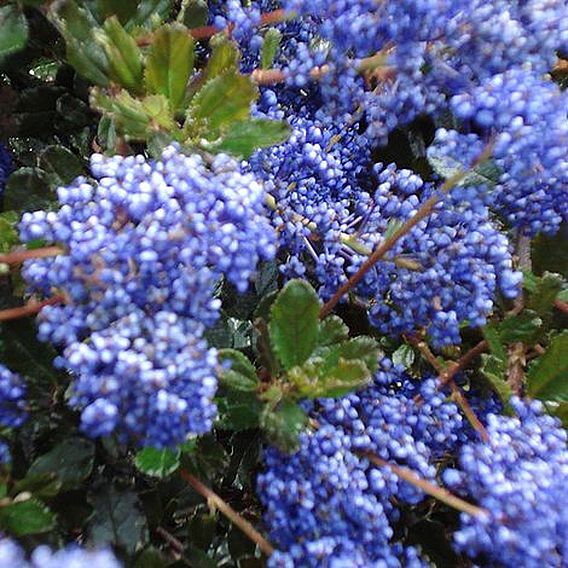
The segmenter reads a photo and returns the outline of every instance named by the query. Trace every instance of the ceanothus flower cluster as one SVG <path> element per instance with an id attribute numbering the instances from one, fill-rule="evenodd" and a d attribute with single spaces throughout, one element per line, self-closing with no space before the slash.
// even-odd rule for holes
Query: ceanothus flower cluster
<path id="1" fill-rule="evenodd" d="M 94 568 L 121 568 L 121 564 L 110 550 L 90 550 L 73 546 L 58 550 L 53 550 L 45 545 L 38 546 L 32 553 L 28 561 L 23 550 L 16 542 L 9 538 L 3 536 L 0 540 L 0 568 L 76 568 L 87 566 Z"/>
<path id="2" fill-rule="evenodd" d="M 7 428 L 16 428 L 22 425 L 27 419 L 26 404 L 26 384 L 22 378 L 8 369 L 4 365 L 0 364 L 0 425 Z"/>
<path id="3" fill-rule="evenodd" d="M 398 477 L 387 467 L 376 467 L 365 455 L 370 452 L 385 460 L 412 468 L 427 479 L 434 480 L 436 473 L 435 462 L 472 436 L 454 404 L 447 402 L 432 378 L 419 382 L 411 379 L 400 369 L 385 358 L 372 386 L 338 400 L 324 399 L 315 402 L 309 415 L 319 424 L 315 431 L 306 431 L 300 435 L 299 449 L 289 456 L 274 448 L 267 448 L 264 453 L 265 471 L 258 477 L 258 491 L 266 511 L 264 516 L 271 538 L 281 551 L 271 557 L 270 565 L 283 567 L 328 565 L 370 566 L 382 562 L 387 566 L 421 566 L 426 565 L 414 548 L 402 546 L 394 537 L 394 528 L 401 515 L 392 498 L 399 504 L 416 504 L 424 498 L 424 494 Z M 417 394 L 421 395 L 421 402 L 414 399 Z"/>
<path id="4" fill-rule="evenodd" d="M 528 568 L 564 566 L 568 557 L 568 462 L 567 435 L 557 419 L 544 415 L 541 402 L 528 403 L 512 398 L 512 404 L 517 416 L 513 417 L 490 413 L 487 417 L 487 431 L 490 439 L 488 443 L 470 442 L 461 448 L 456 469 L 447 469 L 442 476 L 447 486 L 474 501 L 487 511 L 487 515 L 476 517 L 461 513 L 461 526 L 454 536 L 454 546 L 475 560 L 485 564 L 509 567 L 524 566 Z"/>
<path id="5" fill-rule="evenodd" d="M 216 321 L 221 306 L 215 290 L 223 277 L 240 292 L 245 291 L 259 261 L 275 255 L 275 235 L 264 212 L 264 189 L 251 174 L 243 173 L 235 161 L 221 154 L 209 164 L 197 155 L 186 155 L 173 145 L 165 150 L 160 160 L 147 160 L 142 156 L 106 158 L 95 154 L 90 163 L 95 182 L 80 177 L 71 186 L 58 188 L 59 211 L 24 213 L 19 229 L 23 242 L 39 238 L 62 247 L 63 255 L 26 262 L 22 273 L 32 294 L 61 296 L 63 303 L 44 307 L 39 317 L 39 337 L 64 347 L 59 363 L 77 374 L 71 402 L 81 409 L 84 432 L 98 436 L 117 430 L 121 437 L 132 438 L 141 444 L 162 447 L 182 442 L 189 433 L 203 433 L 211 427 L 215 409 L 212 399 L 216 389 L 216 354 L 203 339 L 204 327 Z"/>

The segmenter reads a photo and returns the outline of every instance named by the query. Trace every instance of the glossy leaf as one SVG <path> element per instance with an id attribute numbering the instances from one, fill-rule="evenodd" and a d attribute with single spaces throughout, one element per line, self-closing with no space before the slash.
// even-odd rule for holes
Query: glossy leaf
<path id="1" fill-rule="evenodd" d="M 341 318 L 334 315 L 330 315 L 320 322 L 319 326 L 318 341 L 318 345 L 321 347 L 329 346 L 343 341 L 348 338 L 349 330 Z"/>
<path id="2" fill-rule="evenodd" d="M 21 10 L 15 4 L 9 4 L 4 6 L 0 6 L 0 59 L 11 54 L 19 51 L 25 47 L 27 43 L 29 33 L 27 19 Z"/>
<path id="3" fill-rule="evenodd" d="M 222 370 L 219 377 L 221 385 L 232 390 L 247 392 L 256 391 L 259 383 L 254 366 L 242 352 L 232 349 L 223 349 L 219 351 L 219 361 L 229 363 L 228 368 Z"/>
<path id="4" fill-rule="evenodd" d="M 180 451 L 171 450 L 166 448 L 161 450 L 155 448 L 147 447 L 141 450 L 137 453 L 134 461 L 137 468 L 143 473 L 147 475 L 160 478 L 164 478 L 175 472 L 180 467 Z"/>
<path id="5" fill-rule="evenodd" d="M 297 448 L 298 444 L 298 436 L 303 429 L 307 421 L 307 417 L 303 409 L 296 404 L 290 401 L 283 401 L 275 410 L 267 406 L 261 417 L 261 427 L 266 431 L 267 437 L 271 443 L 284 451 L 291 451 Z"/>
<path id="6" fill-rule="evenodd" d="M 55 518 L 52 512 L 42 503 L 35 499 L 27 499 L 29 500 L 14 502 L 0 507 L 0 528 L 10 534 L 21 536 L 46 532 L 52 529 L 55 523 Z"/>
<path id="7" fill-rule="evenodd" d="M 282 290 L 272 305 L 269 327 L 271 344 L 277 356 L 285 369 L 290 369 L 295 366 L 300 365 L 311 355 L 317 344 L 319 332 L 319 312 L 320 306 L 319 299 L 315 291 L 307 282 L 300 280 L 290 280 Z"/>
<path id="8" fill-rule="evenodd" d="M 530 365 L 527 376 L 528 391 L 530 395 L 544 400 L 561 401 L 568 401 L 568 382 L 566 378 L 568 375 L 568 331 L 565 331 L 553 339 L 544 354 L 537 359 Z"/>

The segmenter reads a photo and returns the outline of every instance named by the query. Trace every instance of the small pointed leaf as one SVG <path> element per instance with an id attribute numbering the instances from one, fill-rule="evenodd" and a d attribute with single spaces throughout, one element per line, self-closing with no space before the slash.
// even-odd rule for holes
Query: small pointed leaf
<path id="1" fill-rule="evenodd" d="M 561 401 L 568 401 L 568 382 L 566 378 L 568 375 L 568 331 L 565 331 L 554 338 L 551 342 L 545 353 L 533 362 L 530 366 L 527 375 L 528 391 L 530 395 L 544 400 Z"/>

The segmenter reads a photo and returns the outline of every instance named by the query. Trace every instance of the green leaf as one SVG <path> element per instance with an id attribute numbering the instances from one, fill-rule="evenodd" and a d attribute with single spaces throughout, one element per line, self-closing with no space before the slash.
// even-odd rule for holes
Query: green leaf
<path id="1" fill-rule="evenodd" d="M 25 501 L 13 502 L 11 504 L 0 507 L 0 527 L 8 533 L 17 536 L 21 536 L 46 532 L 52 529 L 55 524 L 55 518 L 53 514 L 44 504 L 37 500 L 33 499 L 29 499 Z"/>
<path id="2" fill-rule="evenodd" d="M 200 89 L 192 100 L 188 115 L 187 127 L 194 138 L 199 131 L 207 138 L 213 139 L 218 137 L 220 128 L 249 118 L 251 104 L 256 98 L 258 94 L 258 89 L 249 78 L 232 71 L 229 71 L 210 80 Z"/>
<path id="3" fill-rule="evenodd" d="M 534 288 L 529 292 L 527 302 L 527 307 L 543 317 L 549 316 L 553 308 L 553 304 L 563 286 L 564 280 L 559 274 L 545 272 L 542 277 L 535 278 L 536 282 Z"/>
<path id="4" fill-rule="evenodd" d="M 55 474 L 61 483 L 63 490 L 67 490 L 72 489 L 80 485 L 91 473 L 94 461 L 94 444 L 90 441 L 83 438 L 73 437 L 61 442 L 48 452 L 35 460 L 28 471 L 28 475 L 36 475 L 48 473 Z"/>
<path id="5" fill-rule="evenodd" d="M 236 431 L 257 428 L 259 424 L 259 417 L 262 411 L 263 405 L 258 399 L 255 391 L 230 390 L 221 388 L 215 400 L 218 408 L 218 419 L 217 424 L 219 428 Z"/>
<path id="6" fill-rule="evenodd" d="M 211 53 L 208 60 L 207 65 L 204 71 L 204 80 L 205 82 L 229 71 L 237 73 L 239 68 L 240 54 L 237 44 L 229 39 L 226 34 L 222 33 L 213 37 L 210 41 L 210 45 Z"/>
<path id="7" fill-rule="evenodd" d="M 553 415 L 560 419 L 564 428 L 568 428 L 568 402 L 560 402 L 552 412 Z"/>
<path id="8" fill-rule="evenodd" d="M 39 158 L 39 165 L 43 170 L 52 176 L 56 185 L 63 185 L 68 184 L 83 173 L 83 165 L 80 159 L 68 149 L 60 145 L 53 145 L 47 147 L 41 154 Z"/>
<path id="9" fill-rule="evenodd" d="M 57 4 L 57 9 L 50 12 L 52 19 L 65 39 L 67 58 L 68 63 L 74 67 L 77 72 L 94 84 L 104 86 L 108 85 L 109 62 L 104 49 L 95 39 L 94 31 L 98 29 L 98 22 L 86 7 L 79 7 L 75 1 L 69 1 Z"/>
<path id="10" fill-rule="evenodd" d="M 208 7 L 207 0 L 183 0 L 181 10 L 177 20 L 182 22 L 190 29 L 197 27 L 205 26 L 207 24 L 208 16 Z"/>
<path id="11" fill-rule="evenodd" d="M 52 473 L 45 473 L 30 475 L 29 471 L 25 478 L 16 482 L 13 487 L 12 492 L 13 496 L 23 492 L 30 492 L 37 498 L 44 499 L 48 499 L 57 495 L 62 490 L 62 485 L 56 474 Z"/>
<path id="12" fill-rule="evenodd" d="M 39 168 L 27 167 L 23 167 L 13 172 L 9 177 L 6 184 L 4 196 L 4 205 L 7 210 L 26 211 L 49 208 L 50 203 L 54 202 L 55 196 L 50 190 L 48 176 L 45 171 Z"/>
<path id="13" fill-rule="evenodd" d="M 483 329 L 483 333 L 486 340 L 488 342 L 491 353 L 500 361 L 506 363 L 508 357 L 506 348 L 499 334 L 498 324 L 494 323 L 488 323 Z"/>
<path id="14" fill-rule="evenodd" d="M 465 175 L 458 185 L 485 185 L 492 189 L 499 181 L 502 172 L 493 160 L 486 160 L 476 166 Z M 464 164 L 449 156 L 436 154 L 428 152 L 428 161 L 435 172 L 445 179 L 448 179 L 469 168 Z"/>
<path id="15" fill-rule="evenodd" d="M 378 344 L 373 338 L 365 336 L 360 336 L 328 348 L 322 356 L 325 360 L 326 367 L 333 367 L 342 358 L 348 360 L 359 360 L 364 363 L 370 374 L 374 373 L 378 366 L 379 357 L 382 353 Z"/>
<path id="16" fill-rule="evenodd" d="M 491 387 L 499 397 L 502 402 L 507 405 L 512 393 L 511 389 L 506 380 L 507 364 L 506 359 L 502 360 L 494 355 L 482 354 L 482 365 L 480 370 L 482 374 L 487 380 Z"/>
<path id="17" fill-rule="evenodd" d="M 264 36 L 264 39 L 261 51 L 261 65 L 262 69 L 267 69 L 271 68 L 278 51 L 282 38 L 282 33 L 276 28 L 269 28 Z"/>
<path id="18" fill-rule="evenodd" d="M 292 451 L 298 447 L 298 436 L 303 429 L 307 421 L 307 417 L 303 409 L 296 404 L 290 401 L 283 401 L 275 410 L 267 406 L 261 416 L 261 426 L 266 432 L 269 442 L 282 450 L 288 452 Z"/>
<path id="19" fill-rule="evenodd" d="M 14 211 L 7 211 L 0 214 L 0 252 L 5 253 L 9 252 L 12 247 L 19 243 L 19 238 L 17 228 L 16 228 L 19 221 L 19 215 Z"/>
<path id="20" fill-rule="evenodd" d="M 150 447 L 146 447 L 139 451 L 136 456 L 134 462 L 139 471 L 147 475 L 160 478 L 165 478 L 177 470 L 180 465 L 180 457 L 181 453 L 179 450 L 175 451 L 166 448 L 162 450 Z"/>
<path id="21" fill-rule="evenodd" d="M 553 339 L 545 353 L 530 365 L 527 375 L 528 392 L 531 396 L 545 400 L 560 401 L 568 401 L 568 382 L 566 378 L 568 375 L 568 331 L 565 331 Z"/>
<path id="22" fill-rule="evenodd" d="M 259 119 L 249 119 L 232 124 L 229 130 L 223 134 L 222 139 L 218 142 L 211 144 L 207 144 L 206 148 L 219 152 L 224 152 L 247 159 L 256 149 L 270 146 L 282 143 L 290 136 L 290 128 L 286 122 L 273 120 Z"/>
<path id="23" fill-rule="evenodd" d="M 337 360 L 335 352 L 329 360 L 322 357 L 312 357 L 302 365 L 295 367 L 288 372 L 287 378 L 296 388 L 299 398 L 322 398 L 342 396 L 365 385 L 371 378 L 372 374 L 363 361 L 358 359 L 345 359 L 341 357 Z"/>
<path id="24" fill-rule="evenodd" d="M 116 16 L 124 27 L 136 14 L 137 2 L 130 2 L 122 0 L 96 0 L 96 7 L 98 18 L 101 22 L 112 16 Z"/>
<path id="25" fill-rule="evenodd" d="M 125 87 L 133 93 L 142 93 L 143 75 L 142 54 L 135 40 L 125 30 L 116 16 L 112 16 L 106 20 L 103 26 L 103 30 L 95 30 L 95 37 L 98 42 L 103 48 L 108 58 L 109 72 L 110 78 L 119 84 Z"/>
<path id="26" fill-rule="evenodd" d="M 151 93 L 162 94 L 170 101 L 171 107 L 174 111 L 180 108 L 184 100 L 187 84 L 193 70 L 194 54 L 194 43 L 188 29 L 180 24 L 172 24 L 161 26 L 155 34 L 149 51 L 146 65 L 145 78 L 146 87 Z"/>
<path id="27" fill-rule="evenodd" d="M 392 362 L 396 365 L 402 365 L 404 369 L 408 370 L 412 365 L 415 359 L 415 353 L 413 349 L 410 345 L 406 344 L 402 344 L 392 355 Z"/>
<path id="28" fill-rule="evenodd" d="M 175 5 L 175 0 L 138 0 L 136 13 L 125 27 L 129 30 L 139 26 L 146 28 L 154 28 L 167 19 L 171 14 Z"/>
<path id="29" fill-rule="evenodd" d="M 307 282 L 295 279 L 286 284 L 272 305 L 269 327 L 271 344 L 275 352 L 285 369 L 290 369 L 295 366 L 300 365 L 312 354 L 317 344 L 319 332 L 319 317 L 320 303 L 316 292 Z"/>
<path id="30" fill-rule="evenodd" d="M 143 513 L 136 493 L 129 490 L 121 491 L 113 485 L 104 485 L 100 491 L 92 497 L 92 503 L 94 510 L 88 525 L 89 536 L 95 547 L 122 546 L 130 554 L 134 553 L 139 546 L 147 541 L 148 533 L 145 517 Z"/>
<path id="31" fill-rule="evenodd" d="M 528 344 L 533 343 L 541 336 L 543 329 L 543 321 L 536 312 L 527 309 L 519 314 L 507 318 L 498 324 L 498 331 L 501 341 L 507 344 L 518 342 L 523 342 Z"/>
<path id="32" fill-rule="evenodd" d="M 342 342 L 348 338 L 349 330 L 341 318 L 331 314 L 319 323 L 318 346 L 323 347 Z"/>
<path id="33" fill-rule="evenodd" d="M 218 352 L 219 362 L 230 362 L 230 367 L 221 371 L 219 376 L 221 385 L 230 389 L 246 392 L 255 392 L 258 387 L 259 383 L 254 366 L 242 352 L 232 349 L 223 349 Z"/>
<path id="34" fill-rule="evenodd" d="M 6 56 L 21 50 L 26 46 L 29 33 L 27 20 L 24 14 L 14 5 L 0 6 L 0 59 Z"/>

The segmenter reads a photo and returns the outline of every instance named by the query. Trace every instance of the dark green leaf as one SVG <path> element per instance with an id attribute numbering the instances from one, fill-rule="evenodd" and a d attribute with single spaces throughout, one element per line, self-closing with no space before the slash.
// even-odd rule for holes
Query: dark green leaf
<path id="1" fill-rule="evenodd" d="M 291 451 L 297 448 L 298 444 L 298 436 L 304 427 L 307 421 L 307 417 L 303 409 L 295 403 L 288 401 L 284 401 L 274 410 L 267 406 L 261 416 L 261 426 L 266 431 L 267 437 L 271 444 L 275 445 L 284 451 Z"/>
<path id="2" fill-rule="evenodd" d="M 253 428 L 257 428 L 259 424 L 259 418 L 263 405 L 258 399 L 255 391 L 230 390 L 221 388 L 219 392 L 216 401 L 218 409 L 218 426 L 223 429 L 238 431 Z"/>
<path id="3" fill-rule="evenodd" d="M 194 50 L 194 43 L 188 29 L 180 24 L 172 24 L 161 26 L 155 34 L 147 59 L 145 75 L 145 84 L 149 92 L 164 95 L 169 101 L 173 110 L 179 109 L 184 100 L 187 84 L 193 70 Z"/>
<path id="4" fill-rule="evenodd" d="M 7 210 L 26 211 L 48 208 L 55 196 L 50 190 L 48 176 L 46 172 L 39 168 L 25 167 L 17 170 L 11 174 L 7 181 L 4 196 L 4 205 Z"/>
<path id="5" fill-rule="evenodd" d="M 192 138 L 196 137 L 199 131 L 209 138 L 218 138 L 218 129 L 248 118 L 251 104 L 257 97 L 258 89 L 249 78 L 232 71 L 229 71 L 208 81 L 197 93 L 193 99 L 189 110 L 187 127 Z"/>
<path id="6" fill-rule="evenodd" d="M 25 16 L 16 5 L 10 5 L 0 6 L 0 59 L 6 56 L 21 50 L 25 47 L 28 39 L 28 24 Z"/>
<path id="7" fill-rule="evenodd" d="M 487 380 L 492 388 L 496 393 L 504 404 L 508 404 L 509 399 L 513 395 L 511 389 L 506 380 L 507 364 L 506 359 L 502 360 L 494 355 L 482 354 L 482 361 L 481 372 Z"/>
<path id="8" fill-rule="evenodd" d="M 414 362 L 415 358 L 415 353 L 413 349 L 410 345 L 406 344 L 402 344 L 392 355 L 392 362 L 396 365 L 402 365 L 405 370 L 410 368 Z"/>
<path id="9" fill-rule="evenodd" d="M 95 30 L 95 38 L 103 48 L 107 56 L 108 61 L 110 78 L 119 84 L 125 87 L 134 93 L 142 93 L 143 75 L 142 54 L 135 40 L 125 30 L 116 16 L 112 16 L 105 21 L 103 30 Z"/>
<path id="10" fill-rule="evenodd" d="M 568 401 L 568 382 L 566 378 L 568 375 L 568 331 L 565 331 L 553 339 L 545 353 L 530 365 L 527 375 L 528 391 L 530 395 L 544 400 L 561 401 Z"/>
<path id="11" fill-rule="evenodd" d="M 560 402 L 552 412 L 553 415 L 560 419 L 564 428 L 568 428 L 568 402 Z"/>
<path id="12" fill-rule="evenodd" d="M 208 9 L 207 0 L 183 0 L 182 5 L 182 9 L 178 18 L 180 20 L 189 28 L 193 28 L 207 25 L 208 15 Z"/>
<path id="13" fill-rule="evenodd" d="M 169 564 L 165 558 L 159 550 L 153 547 L 149 547 L 136 556 L 134 565 L 137 568 L 166 568 Z"/>
<path id="14" fill-rule="evenodd" d="M 275 353 L 285 368 L 290 369 L 297 365 L 301 365 L 313 352 L 317 344 L 319 331 L 319 317 L 320 303 L 316 292 L 307 282 L 300 280 L 292 280 L 285 285 L 272 306 L 269 326 L 271 343 Z"/>
<path id="15" fill-rule="evenodd" d="M 168 18 L 172 12 L 175 2 L 174 0 L 139 0 L 137 3 L 137 10 L 135 15 L 128 23 L 126 27 L 129 30 L 137 26 L 148 28 L 153 28 L 161 22 Z"/>
<path id="16" fill-rule="evenodd" d="M 146 520 L 141 510 L 137 495 L 132 490 L 121 491 L 112 485 L 106 485 L 92 499 L 94 510 L 89 522 L 89 535 L 94 545 L 99 547 L 116 546 L 124 547 L 129 554 L 134 553 L 136 549 L 147 541 L 148 535 Z"/>
<path id="17" fill-rule="evenodd" d="M 68 184 L 83 173 L 83 165 L 80 159 L 69 150 L 63 146 L 59 145 L 53 145 L 47 147 L 41 154 L 39 158 L 39 165 L 46 173 L 51 174 L 54 180 L 57 185 L 63 185 Z"/>
<path id="18" fill-rule="evenodd" d="M 505 319 L 498 326 L 498 331 L 501 341 L 507 344 L 518 342 L 523 342 L 529 344 L 535 342 L 541 334 L 543 326 L 543 321 L 533 310 L 525 310 L 519 314 Z"/>
<path id="19" fill-rule="evenodd" d="M 232 349 L 223 349 L 219 351 L 219 362 L 230 362 L 230 366 L 220 373 L 220 379 L 221 385 L 229 389 L 247 392 L 255 392 L 259 383 L 254 366 L 244 354 L 239 351 Z"/>
<path id="20" fill-rule="evenodd" d="M 261 52 L 261 65 L 262 69 L 267 69 L 271 68 L 278 51 L 282 37 L 282 33 L 276 28 L 269 28 L 265 34 Z"/>
<path id="21" fill-rule="evenodd" d="M 77 487 L 90 475 L 93 467 L 94 457 L 94 444 L 90 441 L 83 438 L 72 437 L 67 439 L 55 446 L 52 450 L 36 459 L 32 464 L 27 475 L 35 475 L 47 473 L 55 474 L 62 484 L 62 490 L 68 490 Z"/>
<path id="22" fill-rule="evenodd" d="M 494 323 L 488 323 L 483 329 L 483 333 L 486 340 L 488 342 L 491 353 L 501 362 L 506 363 L 508 357 L 506 348 L 499 334 L 498 324 Z"/>
<path id="23" fill-rule="evenodd" d="M 19 536 L 42 533 L 50 530 L 54 527 L 55 521 L 54 515 L 44 504 L 37 500 L 33 499 L 27 499 L 29 500 L 16 502 L 0 507 L 0 527 L 8 533 Z"/>
<path id="24" fill-rule="evenodd" d="M 290 128 L 286 122 L 280 121 L 261 119 L 250 119 L 232 124 L 227 132 L 223 134 L 222 139 L 218 142 L 206 145 L 208 149 L 224 152 L 247 159 L 256 149 L 282 143 L 290 136 Z"/>
<path id="25" fill-rule="evenodd" d="M 376 341 L 370 337 L 360 336 L 330 347 L 322 356 L 325 360 L 326 367 L 333 367 L 342 358 L 348 360 L 359 360 L 365 364 L 370 374 L 376 371 L 381 353 L 380 347 Z"/>
<path id="26" fill-rule="evenodd" d="M 112 16 L 116 16 L 122 25 L 125 25 L 135 16 L 136 12 L 137 2 L 120 0 L 96 0 L 96 7 L 99 21 L 103 22 L 108 18 Z"/>
<path id="27" fill-rule="evenodd" d="M 139 451 L 135 458 L 135 465 L 141 472 L 147 475 L 160 478 L 165 478 L 177 470 L 180 464 L 180 451 L 175 451 L 168 449 L 159 450 L 151 447 L 146 447 Z"/>
<path id="28" fill-rule="evenodd" d="M 549 315 L 553 308 L 553 304 L 563 286 L 563 278 L 558 274 L 545 272 L 542 277 L 536 278 L 536 285 L 533 290 L 529 292 L 527 302 L 527 307 L 534 311 L 539 315 L 544 317 Z"/>
<path id="29" fill-rule="evenodd" d="M 320 322 L 319 327 L 318 342 L 318 346 L 322 347 L 331 345 L 342 342 L 348 338 L 349 330 L 343 321 L 338 316 L 330 315 Z"/>
<path id="30" fill-rule="evenodd" d="M 42 499 L 47 499 L 53 497 L 59 493 L 62 488 L 62 484 L 55 473 L 45 473 L 30 475 L 29 471 L 25 478 L 17 481 L 14 485 L 12 492 L 13 495 L 23 492 L 30 492 L 36 497 Z"/>

